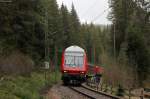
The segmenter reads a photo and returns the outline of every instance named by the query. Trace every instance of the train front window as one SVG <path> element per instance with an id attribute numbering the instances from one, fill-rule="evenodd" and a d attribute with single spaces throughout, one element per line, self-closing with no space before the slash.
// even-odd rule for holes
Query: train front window
<path id="1" fill-rule="evenodd" d="M 83 54 L 76 54 L 72 53 L 74 54 L 70 53 L 68 55 L 68 52 L 65 56 L 65 65 L 67 66 L 74 67 L 78 66 L 82 66 L 84 61 L 84 57 Z"/>

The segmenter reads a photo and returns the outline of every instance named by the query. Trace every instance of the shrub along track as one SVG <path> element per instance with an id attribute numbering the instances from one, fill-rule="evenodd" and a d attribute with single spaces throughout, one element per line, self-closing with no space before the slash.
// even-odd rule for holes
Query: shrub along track
<path id="1" fill-rule="evenodd" d="M 99 92 L 95 90 L 85 87 L 87 86 L 82 85 L 78 87 L 70 86 L 69 88 L 79 93 L 80 94 L 84 95 L 84 96 L 89 98 L 92 99 L 122 99 L 119 97 L 114 96 L 101 92 Z"/>

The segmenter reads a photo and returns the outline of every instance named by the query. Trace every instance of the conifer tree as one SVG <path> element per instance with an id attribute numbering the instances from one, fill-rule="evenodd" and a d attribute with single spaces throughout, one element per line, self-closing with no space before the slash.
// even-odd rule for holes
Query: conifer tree
<path id="1" fill-rule="evenodd" d="M 71 38 L 71 44 L 74 44 L 72 45 L 76 44 L 80 44 L 79 40 L 80 42 L 80 38 L 78 38 L 80 34 L 80 22 L 75 9 L 73 4 L 72 3 L 72 7 L 70 15 L 71 25 L 71 31 L 72 29 L 71 34 L 70 40 Z"/>
<path id="2" fill-rule="evenodd" d="M 71 30 L 71 23 L 69 17 L 70 19 L 70 14 L 66 6 L 65 7 L 63 3 L 61 6 L 61 10 L 60 8 L 61 12 L 60 10 L 61 14 L 62 27 L 62 31 L 61 31 L 63 34 L 62 38 L 63 40 L 63 47 L 68 47 L 70 44 L 70 38 L 71 34 L 70 36 Z"/>

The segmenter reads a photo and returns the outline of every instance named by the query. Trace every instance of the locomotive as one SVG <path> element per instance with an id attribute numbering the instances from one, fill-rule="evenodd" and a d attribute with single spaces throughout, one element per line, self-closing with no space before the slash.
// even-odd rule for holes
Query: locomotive
<path id="1" fill-rule="evenodd" d="M 64 84 L 72 83 L 76 82 L 77 83 L 81 83 L 85 81 L 86 76 L 88 68 L 87 61 L 87 56 L 83 48 L 82 48 L 78 46 L 71 46 L 67 48 L 66 48 L 63 53 L 62 58 L 61 70 L 62 74 L 62 79 Z"/>
<path id="2" fill-rule="evenodd" d="M 67 48 L 63 51 L 62 58 L 61 68 L 62 78 L 63 83 L 66 85 L 70 83 L 81 84 L 81 83 L 86 81 L 86 79 L 96 74 L 101 74 L 103 70 L 103 68 L 98 66 L 93 66 L 92 64 L 88 64 L 87 61 L 87 57 L 86 53 L 84 49 L 78 46 L 71 46 Z"/>

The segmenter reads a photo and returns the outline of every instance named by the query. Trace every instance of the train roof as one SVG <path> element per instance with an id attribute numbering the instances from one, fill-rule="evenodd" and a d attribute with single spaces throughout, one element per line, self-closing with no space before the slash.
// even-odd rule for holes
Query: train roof
<path id="1" fill-rule="evenodd" d="M 85 52 L 84 49 L 78 46 L 74 45 L 75 46 L 71 46 L 67 48 L 66 48 L 65 52 L 83 52 L 84 53 Z"/>

